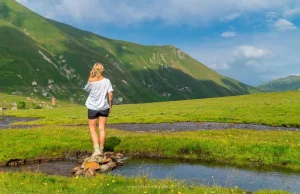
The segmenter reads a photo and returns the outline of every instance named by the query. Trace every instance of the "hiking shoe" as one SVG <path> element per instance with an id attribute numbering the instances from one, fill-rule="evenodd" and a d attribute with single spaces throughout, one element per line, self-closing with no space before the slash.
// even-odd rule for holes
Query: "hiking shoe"
<path id="1" fill-rule="evenodd" d="M 103 156 L 103 152 L 99 151 L 94 151 L 92 155 L 92 157 L 99 156 Z"/>

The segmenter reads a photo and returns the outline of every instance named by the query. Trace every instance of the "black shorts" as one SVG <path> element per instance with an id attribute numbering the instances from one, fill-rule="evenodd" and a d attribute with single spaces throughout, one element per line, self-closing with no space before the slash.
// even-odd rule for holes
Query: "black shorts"
<path id="1" fill-rule="evenodd" d="M 99 111 L 95 110 L 88 109 L 88 119 L 96 119 L 100 117 L 108 117 L 109 113 L 109 109 Z"/>

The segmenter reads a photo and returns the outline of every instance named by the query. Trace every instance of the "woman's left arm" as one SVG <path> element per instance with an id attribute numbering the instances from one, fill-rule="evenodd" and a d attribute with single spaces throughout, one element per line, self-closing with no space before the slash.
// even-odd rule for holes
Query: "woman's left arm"
<path id="1" fill-rule="evenodd" d="M 113 92 L 112 91 L 108 93 L 109 101 L 109 106 L 110 108 L 109 113 L 111 113 L 113 104 Z"/>

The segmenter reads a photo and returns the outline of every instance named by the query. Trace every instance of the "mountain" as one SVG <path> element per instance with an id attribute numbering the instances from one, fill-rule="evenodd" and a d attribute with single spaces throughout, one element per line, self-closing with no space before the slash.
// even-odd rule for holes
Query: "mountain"
<path id="1" fill-rule="evenodd" d="M 43 96 L 47 98 L 55 97 L 59 99 L 81 102 L 85 100 L 87 94 L 82 89 L 87 80 L 89 72 L 96 61 L 103 63 L 105 68 L 105 76 L 109 78 L 114 86 L 116 103 L 133 103 L 174 100 L 200 98 L 247 94 L 259 91 L 255 88 L 223 76 L 212 70 L 172 45 L 158 46 L 146 46 L 128 42 L 106 38 L 86 31 L 80 30 L 68 25 L 45 18 L 35 13 L 13 0 L 0 0 L 0 92 L 37 96 Z"/>
<path id="2" fill-rule="evenodd" d="M 258 88 L 264 91 L 282 91 L 295 90 L 299 90 L 300 88 L 300 76 L 298 75 L 291 75 L 286 77 L 264 83 L 258 86 Z"/>

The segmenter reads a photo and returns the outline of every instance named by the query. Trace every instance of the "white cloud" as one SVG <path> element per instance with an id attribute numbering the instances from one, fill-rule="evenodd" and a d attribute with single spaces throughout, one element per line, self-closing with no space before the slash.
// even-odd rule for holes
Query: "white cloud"
<path id="1" fill-rule="evenodd" d="M 288 9 L 283 12 L 283 16 L 286 17 L 290 17 L 298 15 L 300 15 L 300 7 L 297 7 L 293 9 Z"/>
<path id="2" fill-rule="evenodd" d="M 223 32 L 221 35 L 221 37 L 228 38 L 228 37 L 232 37 L 236 36 L 236 33 L 233 31 L 226 31 L 228 32 Z"/>
<path id="3" fill-rule="evenodd" d="M 234 56 L 239 58 L 243 58 L 251 61 L 252 60 L 262 59 L 268 57 L 272 55 L 272 52 L 266 49 L 257 48 L 252 46 L 246 45 L 245 45 L 237 47 L 234 51 Z"/>
<path id="4" fill-rule="evenodd" d="M 229 15 L 228 15 L 222 19 L 226 21 L 231 21 L 239 17 L 240 17 L 241 14 L 239 13 L 233 13 Z"/>
<path id="5" fill-rule="evenodd" d="M 287 20 L 281 18 L 277 20 L 274 25 L 275 29 L 279 30 L 277 31 L 282 31 L 295 30 L 296 28 L 296 26 L 294 24 Z"/>
<path id="6" fill-rule="evenodd" d="M 212 0 L 208 1 L 204 0 L 163 0 L 115 0 L 111 1 L 105 0 L 53 0 L 49 1 L 31 0 L 19 0 L 19 2 L 24 3 L 30 8 L 45 16 L 49 16 L 55 19 L 61 20 L 61 18 L 66 18 L 74 20 L 78 22 L 87 22 L 85 21 L 100 23 L 129 24 L 133 24 L 148 21 L 160 20 L 168 24 L 188 24 L 197 25 L 208 24 L 212 21 L 223 19 L 232 20 L 239 17 L 240 13 L 255 12 L 266 10 L 282 8 L 283 7 L 293 0 L 239 0 L 228 0 L 224 1 L 216 0 Z"/>
<path id="7" fill-rule="evenodd" d="M 276 13 L 274 12 L 267 12 L 266 15 L 267 18 L 273 19 L 278 17 Z"/>
<path id="8" fill-rule="evenodd" d="M 222 63 L 224 64 L 212 64 L 207 66 L 215 70 L 225 70 L 230 68 L 227 63 Z"/>
<path id="9" fill-rule="evenodd" d="M 276 66 L 272 60 L 278 60 L 273 52 L 268 48 L 262 46 L 256 45 L 244 45 L 234 46 L 240 42 L 244 42 L 245 38 L 250 42 L 253 42 L 253 38 L 249 37 L 240 37 L 236 39 L 225 40 L 212 43 L 209 41 L 205 43 L 201 43 L 201 49 L 195 49 L 187 52 L 201 61 L 205 64 L 211 64 L 207 66 L 226 76 L 231 77 L 238 80 L 248 84 L 255 85 L 259 84 L 267 80 L 271 77 L 278 76 L 276 72 Z"/>

